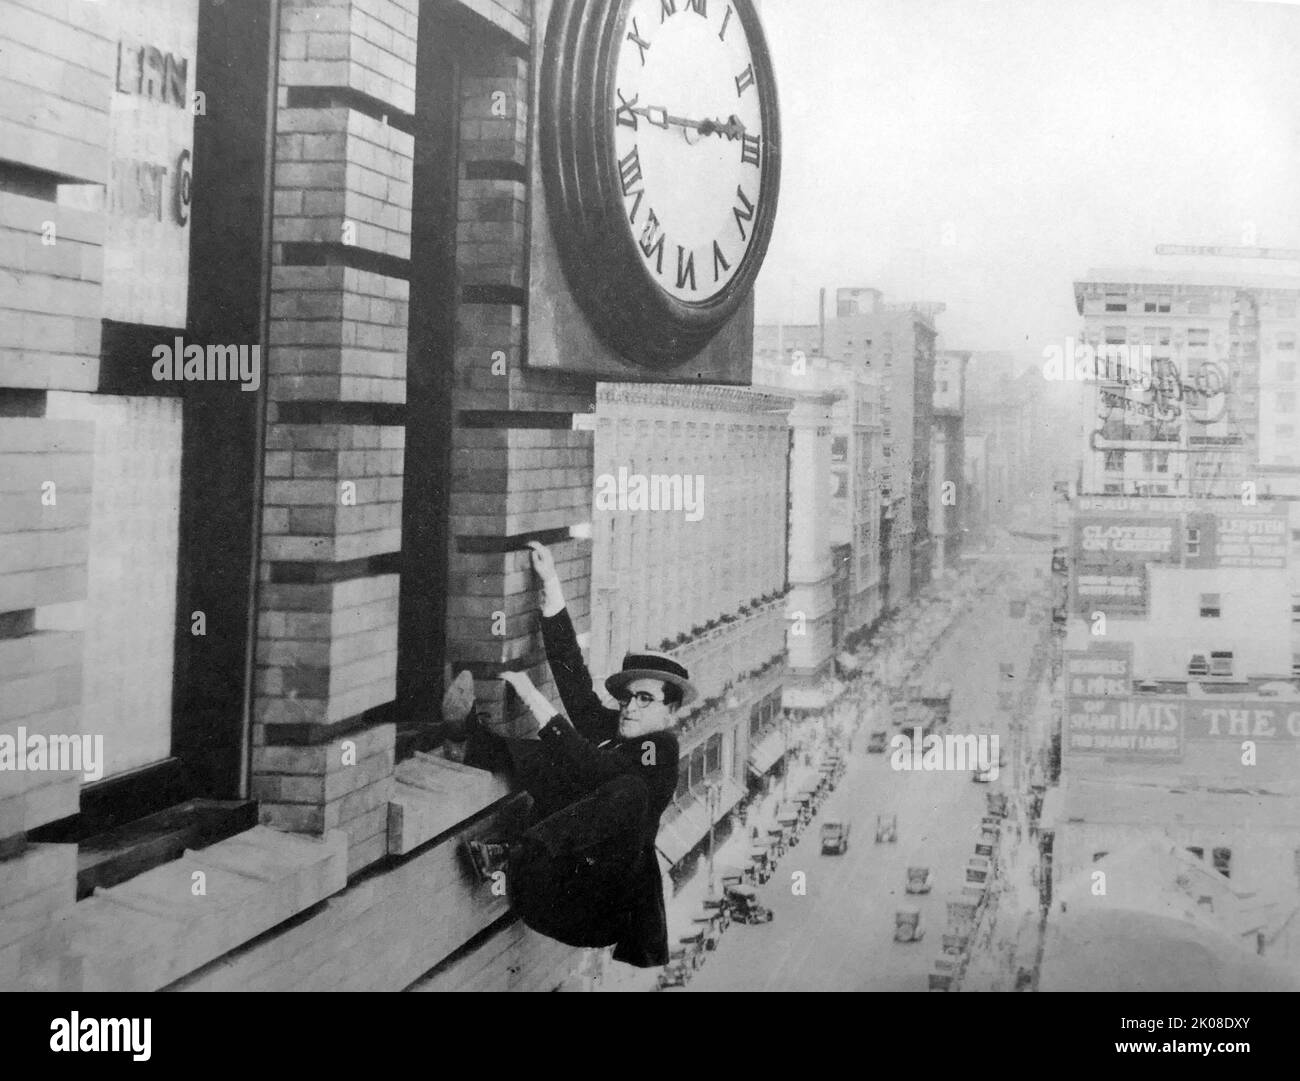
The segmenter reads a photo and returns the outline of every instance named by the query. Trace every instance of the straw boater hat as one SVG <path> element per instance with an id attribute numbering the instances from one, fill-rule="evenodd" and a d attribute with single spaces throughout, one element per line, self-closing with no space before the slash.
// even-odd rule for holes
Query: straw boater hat
<path id="1" fill-rule="evenodd" d="M 682 692 L 682 705 L 688 704 L 698 697 L 698 692 L 690 681 L 687 669 L 665 653 L 643 651 L 625 654 L 621 671 L 609 676 L 604 683 L 610 695 L 617 697 L 624 687 L 638 679 L 655 679 L 678 686 Z"/>

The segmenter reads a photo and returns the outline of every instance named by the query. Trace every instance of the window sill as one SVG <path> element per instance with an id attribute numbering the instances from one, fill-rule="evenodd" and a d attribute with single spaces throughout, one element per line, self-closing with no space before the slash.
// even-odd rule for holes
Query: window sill
<path id="1" fill-rule="evenodd" d="M 147 991 L 162 988 L 242 945 L 346 887 L 347 834 L 333 830 L 320 840 L 258 826 L 198 851 L 186 850 L 183 856 L 111 888 L 97 888 L 93 896 L 76 904 L 70 917 L 71 953 L 82 961 L 82 990 Z"/>
<path id="2" fill-rule="evenodd" d="M 510 794 L 510 787 L 503 777 L 431 754 L 419 752 L 397 765 L 395 772 L 395 793 L 389 804 L 388 831 L 388 854 L 406 855 L 437 837 L 453 830 Z"/>

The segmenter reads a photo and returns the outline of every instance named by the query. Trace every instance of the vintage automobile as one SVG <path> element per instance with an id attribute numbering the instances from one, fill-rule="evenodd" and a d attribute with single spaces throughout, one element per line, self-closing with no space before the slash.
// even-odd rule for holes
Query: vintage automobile
<path id="1" fill-rule="evenodd" d="M 936 721 L 941 724 L 947 723 L 950 717 L 953 694 L 953 689 L 951 684 L 946 681 L 926 687 L 921 693 L 920 702 L 932 710 Z"/>
<path id="2" fill-rule="evenodd" d="M 694 917 L 692 921 L 693 926 L 704 934 L 704 949 L 711 951 L 716 949 L 723 930 L 724 913 L 720 910 L 710 910 L 706 908 Z"/>
<path id="3" fill-rule="evenodd" d="M 707 948 L 707 932 L 704 928 L 698 927 L 696 929 L 679 936 L 679 943 L 686 953 L 686 957 L 692 968 L 698 970 L 705 962 L 704 954 Z"/>
<path id="4" fill-rule="evenodd" d="M 875 839 L 878 844 L 883 841 L 892 842 L 897 842 L 897 814 L 888 815 L 878 814 L 876 820 L 876 828 Z"/>
<path id="5" fill-rule="evenodd" d="M 870 753 L 882 753 L 886 750 L 887 742 L 887 732 L 883 730 L 878 730 L 870 733 L 866 750 Z"/>
<path id="6" fill-rule="evenodd" d="M 658 988 L 661 990 L 668 987 L 684 987 L 694 973 L 695 969 L 686 949 L 680 947 L 670 950 L 670 959 L 658 978 Z"/>
<path id="7" fill-rule="evenodd" d="M 933 884 L 933 872 L 928 866 L 908 866 L 905 891 L 910 894 L 921 894 L 930 892 Z"/>
<path id="8" fill-rule="evenodd" d="M 1005 818 L 1008 812 L 1007 797 L 1006 792 L 997 792 L 991 791 L 986 793 L 987 807 L 987 811 L 989 815 Z"/>
<path id="9" fill-rule="evenodd" d="M 801 814 L 797 807 L 787 803 L 778 810 L 777 821 L 783 832 L 783 840 L 787 849 L 797 846 L 803 822 Z"/>
<path id="10" fill-rule="evenodd" d="M 956 931 L 950 931 L 942 935 L 942 950 L 945 955 L 960 956 L 966 952 L 969 946 L 971 935 L 969 928 L 963 927 Z"/>
<path id="11" fill-rule="evenodd" d="M 773 912 L 761 904 L 757 898 L 757 891 L 751 886 L 729 886 L 726 893 L 733 920 L 737 923 L 753 924 L 773 921 Z"/>
<path id="12" fill-rule="evenodd" d="M 953 964 L 942 959 L 936 959 L 934 970 L 928 974 L 928 990 L 932 992 L 946 992 L 950 990 L 953 982 Z"/>
<path id="13" fill-rule="evenodd" d="M 719 933 L 725 932 L 730 922 L 730 914 L 726 903 L 725 896 L 715 896 L 711 895 L 705 897 L 702 902 L 703 912 L 714 918 L 716 928 Z"/>
<path id="14" fill-rule="evenodd" d="M 820 833 L 821 847 L 822 854 L 843 854 L 847 849 L 849 841 L 850 825 L 847 821 L 835 819 L 829 819 L 822 824 Z"/>
<path id="15" fill-rule="evenodd" d="M 913 907 L 899 908 L 896 912 L 894 939 L 897 942 L 915 942 L 921 940 L 924 935 L 924 928 L 922 922 L 920 909 Z"/>
<path id="16" fill-rule="evenodd" d="M 765 883 L 771 877 L 773 870 L 770 848 L 766 845 L 752 845 L 750 853 L 750 863 L 747 873 L 750 880 L 750 885 Z"/>
<path id="17" fill-rule="evenodd" d="M 810 817 L 816 813 L 823 801 L 823 788 L 821 784 L 810 784 L 801 789 L 799 796 L 800 801 L 807 809 Z"/>
<path id="18" fill-rule="evenodd" d="M 773 863 L 786 853 L 787 847 L 787 832 L 784 826 L 779 824 L 767 829 L 767 839 Z"/>
<path id="19" fill-rule="evenodd" d="M 970 933 L 977 923 L 982 905 L 982 894 L 975 896 L 963 892 L 949 895 L 946 902 L 949 930 L 956 933 Z"/>

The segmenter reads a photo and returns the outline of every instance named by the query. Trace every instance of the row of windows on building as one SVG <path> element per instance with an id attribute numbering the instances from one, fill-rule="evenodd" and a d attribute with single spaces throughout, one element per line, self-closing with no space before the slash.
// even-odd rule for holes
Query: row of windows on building
<path id="1" fill-rule="evenodd" d="M 1166 293 L 1134 298 L 1123 292 L 1106 292 L 1104 310 L 1110 312 L 1165 314 L 1173 314 L 1172 294 Z M 1211 311 L 1211 299 L 1204 297 L 1192 297 L 1179 304 L 1179 314 L 1198 315 L 1208 315 Z M 1273 311 L 1275 317 L 1281 319 L 1296 318 L 1297 306 L 1295 299 L 1275 300 Z"/>
<path id="2" fill-rule="evenodd" d="M 1103 428 L 1103 438 L 1126 441 L 1179 443 L 1179 433 L 1177 427 L 1140 424 L 1107 423 Z M 1127 455 L 1141 453 L 1142 473 L 1168 474 L 1170 452 L 1150 451 L 1128 451 L 1117 449 L 1104 450 L 1103 470 L 1110 473 L 1124 473 L 1128 462 Z M 1291 445 L 1296 438 L 1297 430 L 1295 423 L 1276 424 L 1272 432 L 1278 445 Z M 1192 437 L 1191 445 L 1240 445 L 1240 435 Z M 1291 464 L 1291 455 L 1276 453 L 1270 460 L 1280 465 Z M 1294 411 L 1294 405 L 1287 412 Z"/>
<path id="3" fill-rule="evenodd" d="M 1209 347 L 1211 331 L 1209 327 L 1193 327 L 1181 328 L 1176 331 L 1168 327 L 1130 327 L 1123 325 L 1109 325 L 1102 328 L 1100 341 L 1108 345 L 1119 345 L 1138 341 L 1155 346 L 1169 347 L 1176 343 L 1195 348 Z M 1297 338 L 1296 331 L 1276 331 L 1270 342 L 1273 348 L 1283 351 L 1295 351 Z M 1099 339 L 1085 335 L 1084 340 L 1095 347 Z"/>
<path id="4" fill-rule="evenodd" d="M 723 733 L 715 732 L 693 749 L 691 753 L 682 757 L 678 765 L 679 777 L 675 797 L 684 798 L 709 780 L 717 778 L 722 772 Z"/>
<path id="5" fill-rule="evenodd" d="M 751 707 L 750 718 L 750 733 L 751 743 L 761 737 L 765 730 L 774 724 L 781 711 L 782 694 L 779 688 L 758 701 Z"/>
<path id="6" fill-rule="evenodd" d="M 1191 653 L 1186 671 L 1189 678 L 1216 678 L 1233 679 L 1235 675 L 1235 652 L 1230 650 Z M 1292 656 L 1291 673 L 1292 678 L 1300 677 L 1300 652 L 1294 652 Z M 1300 603 L 1293 603 L 1292 621 L 1300 624 Z"/>

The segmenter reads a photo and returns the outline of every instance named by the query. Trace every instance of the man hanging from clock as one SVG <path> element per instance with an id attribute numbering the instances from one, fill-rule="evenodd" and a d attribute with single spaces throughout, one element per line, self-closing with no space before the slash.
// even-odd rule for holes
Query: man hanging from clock
<path id="1" fill-rule="evenodd" d="M 578 644 L 551 553 L 540 543 L 532 542 L 532 565 L 542 583 L 542 629 L 547 658 L 568 718 L 554 708 L 523 672 L 502 673 L 527 706 L 537 727 L 524 738 L 505 738 L 518 781 L 534 801 L 533 824 L 515 844 L 472 841 L 466 847 L 477 874 L 485 880 L 504 870 L 511 904 L 530 928 L 569 945 L 588 947 L 615 945 L 614 959 L 641 968 L 668 963 L 667 920 L 655 845 L 661 815 L 671 801 L 678 782 L 679 745 L 674 731 L 677 710 L 697 696 L 686 669 L 664 654 L 647 651 L 625 655 L 622 668 L 604 683 L 621 708 L 605 707 L 596 693 Z"/>

